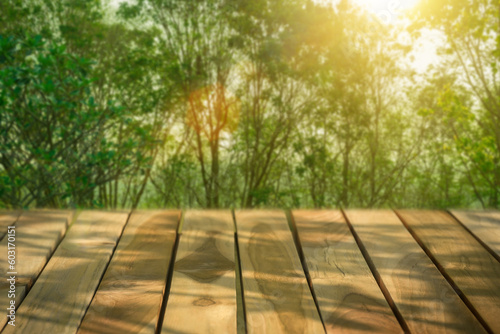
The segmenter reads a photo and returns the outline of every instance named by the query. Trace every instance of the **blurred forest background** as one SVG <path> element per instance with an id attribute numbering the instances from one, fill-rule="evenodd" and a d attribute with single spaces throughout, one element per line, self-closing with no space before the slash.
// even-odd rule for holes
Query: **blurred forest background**
<path id="1" fill-rule="evenodd" d="M 500 207 L 500 0 L 422 0 L 402 19 L 389 24 L 353 1 L 265 0 L 132 0 L 119 4 L 96 0 L 1 0 L 0 9 L 0 208 L 56 207 L 103 208 L 205 207 L 403 207 L 407 208 Z M 421 73 L 414 69 L 415 49 L 427 30 L 440 33 L 438 60 Z"/>

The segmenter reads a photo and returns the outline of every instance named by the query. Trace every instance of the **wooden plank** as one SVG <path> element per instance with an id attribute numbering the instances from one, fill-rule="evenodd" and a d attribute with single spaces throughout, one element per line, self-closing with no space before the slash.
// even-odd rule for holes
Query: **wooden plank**
<path id="1" fill-rule="evenodd" d="M 43 268 L 56 247 L 66 232 L 68 226 L 73 216 L 73 212 L 69 211 L 31 211 L 29 212 L 24 212 L 16 224 L 16 238 L 15 242 L 16 250 L 16 283 L 30 287 Z M 0 248 L 3 254 L 7 254 L 7 239 L 0 241 Z M 8 268 L 7 258 L 3 256 L 0 259 L 0 268 Z M 7 283 L 0 282 L 1 286 Z"/>
<path id="2" fill-rule="evenodd" d="M 79 329 L 78 334 L 96 333 L 116 334 L 135 333 L 155 333 L 161 308 L 166 281 L 176 236 L 176 231 L 180 216 L 180 211 L 139 211 L 132 214 L 120 240 L 115 253 Z"/>
<path id="3" fill-rule="evenodd" d="M 402 329 L 392 311 L 377 283 L 353 237 L 341 212 L 337 210 L 310 211 L 296 210 L 292 212 L 300 243 L 324 324 L 328 333 L 401 333 Z"/>
<path id="4" fill-rule="evenodd" d="M 451 210 L 451 213 L 472 233 L 493 251 L 497 255 L 497 259 L 500 259 L 500 211 L 469 211 Z"/>
<path id="5" fill-rule="evenodd" d="M 26 295 L 27 291 L 27 285 L 17 285 L 16 283 L 15 290 L 15 297 L 12 299 L 8 297 L 9 291 L 9 287 L 5 286 L 0 288 L 0 307 L 2 307 L 2 310 L 7 310 L 8 307 L 10 307 L 10 301 L 13 300 L 15 301 L 15 309 L 22 302 Z M 0 319 L 0 329 L 4 327 L 11 318 L 6 317 L 9 313 L 6 311 L 4 316 Z"/>
<path id="6" fill-rule="evenodd" d="M 75 333 L 93 296 L 129 214 L 124 212 L 83 211 L 71 227 L 34 285 L 17 311 L 15 327 L 7 325 L 3 332 L 7 334 L 16 332 L 27 333 Z"/>
<path id="7" fill-rule="evenodd" d="M 403 225 L 394 212 L 387 210 L 376 211 L 348 210 L 346 215 L 367 252 L 385 288 L 388 292 L 411 332 L 416 333 L 485 333 L 484 328 L 466 306 Z"/>
<path id="8" fill-rule="evenodd" d="M 32 211 L 28 212 L 24 212 L 18 220 L 15 226 L 15 241 L 12 243 L 15 245 L 16 259 L 15 268 L 16 286 L 15 301 L 17 307 L 21 303 L 26 293 L 38 276 L 66 232 L 67 228 L 73 217 L 73 212 L 69 211 Z M 7 256 L 8 242 L 8 238 L 4 238 L 0 243 L 0 251 L 2 255 L 0 258 L 0 267 L 5 269 L 2 274 L 2 279 L 0 283 L 0 308 L 5 311 L 11 302 L 6 293 L 10 288 L 7 275 L 9 265 Z M 0 328 L 4 326 L 7 321 L 7 317 L 0 318 Z"/>
<path id="9" fill-rule="evenodd" d="M 162 333 L 236 333 L 237 326 L 236 319 L 236 303 L 234 226 L 231 211 L 186 211 L 177 252 L 170 292 L 165 313 L 162 329 Z"/>
<path id="10" fill-rule="evenodd" d="M 463 292 L 470 303 L 491 330 L 495 333 L 500 333 L 500 263 L 466 230 L 453 218 L 448 213 L 441 211 L 428 211 L 402 210 L 397 212 L 417 238 L 432 255 L 455 285 Z"/>
<path id="11" fill-rule="evenodd" d="M 247 327 L 248 333 L 320 333 L 324 331 L 318 312 L 306 279 L 284 212 L 280 211 L 257 211 L 243 210 L 235 214 L 242 272 L 244 299 L 246 311 Z"/>
<path id="12" fill-rule="evenodd" d="M 17 220 L 21 213 L 21 211 L 0 211 L 0 239 L 1 241 L 7 232 L 7 227 L 14 224 Z"/>

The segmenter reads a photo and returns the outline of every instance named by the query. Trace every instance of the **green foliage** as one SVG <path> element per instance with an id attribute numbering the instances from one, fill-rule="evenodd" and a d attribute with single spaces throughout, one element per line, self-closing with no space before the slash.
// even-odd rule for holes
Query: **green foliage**
<path id="1" fill-rule="evenodd" d="M 437 108 L 442 110 L 443 120 L 451 126 L 457 153 L 464 168 L 467 179 L 472 188 L 477 199 L 483 207 L 498 207 L 500 203 L 500 109 L 499 89 L 500 77 L 498 72 L 500 39 L 498 29 L 500 18 L 498 1 L 486 0 L 464 1 L 459 2 L 444 0 L 432 2 L 425 0 L 420 3 L 420 7 L 415 11 L 414 20 L 416 27 L 426 26 L 439 29 L 447 40 L 441 48 L 445 67 L 457 77 L 457 83 L 442 88 L 437 99 Z"/>
<path id="2" fill-rule="evenodd" d="M 125 109 L 110 101 L 104 107 L 97 105 L 91 93 L 92 79 L 88 76 L 92 69 L 92 61 L 67 53 L 64 45 L 48 43 L 39 36 L 23 39 L 0 37 L 0 112 L 2 159 L 2 184 L 0 198 L 7 206 L 26 207 L 33 205 L 38 207 L 87 206 L 94 204 L 93 189 L 112 180 L 117 173 L 125 174 L 136 164 L 144 165 L 148 161 L 139 154 L 138 147 L 151 140 L 137 126 L 127 140 L 119 141 L 111 135 L 116 124 L 133 122 Z"/>
<path id="3" fill-rule="evenodd" d="M 349 0 L 326 3 L 309 0 L 131 0 L 119 4 L 98 0 L 4 0 L 0 4 L 0 207 L 317 207 L 500 207 L 500 49 L 498 0 L 421 0 L 409 17 L 410 26 L 381 24 L 374 15 Z M 416 48 L 401 37 L 410 36 L 416 42 L 422 30 L 441 31 L 440 64 L 433 64 L 426 73 L 419 76 L 411 69 L 411 53 Z"/>

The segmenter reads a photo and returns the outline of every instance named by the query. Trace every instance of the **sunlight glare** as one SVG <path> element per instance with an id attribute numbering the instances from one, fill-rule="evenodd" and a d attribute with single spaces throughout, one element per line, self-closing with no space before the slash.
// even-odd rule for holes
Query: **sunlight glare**
<path id="1" fill-rule="evenodd" d="M 353 0 L 356 2 L 375 12 L 382 10 L 393 11 L 399 11 L 403 10 L 410 9 L 415 6 L 418 2 L 418 0 Z"/>
<path id="2" fill-rule="evenodd" d="M 419 0 L 353 0 L 356 2 L 377 15 L 383 20 L 387 22 L 394 22 L 398 17 L 403 12 L 412 8 L 417 4 Z"/>

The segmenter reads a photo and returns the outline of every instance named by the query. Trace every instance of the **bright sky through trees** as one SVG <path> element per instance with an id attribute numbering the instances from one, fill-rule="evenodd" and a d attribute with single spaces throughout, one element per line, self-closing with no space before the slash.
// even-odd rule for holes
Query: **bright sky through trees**
<path id="1" fill-rule="evenodd" d="M 396 12 L 400 12 L 405 10 L 410 9 L 417 4 L 418 0 L 354 0 L 368 9 L 376 13 L 380 13 L 384 11 L 391 13 Z"/>
<path id="2" fill-rule="evenodd" d="M 379 17 L 381 21 L 390 24 L 395 24 L 404 19 L 404 13 L 416 6 L 419 0 L 355 0 L 353 1 L 363 6 L 370 11 L 374 13 Z M 414 59 L 412 62 L 413 66 L 418 72 L 422 73 L 426 71 L 429 65 L 437 62 L 438 58 L 436 54 L 436 50 L 442 36 L 436 31 L 427 30 L 422 32 L 422 38 L 414 45 L 414 49 L 412 53 Z"/>

